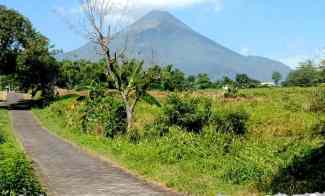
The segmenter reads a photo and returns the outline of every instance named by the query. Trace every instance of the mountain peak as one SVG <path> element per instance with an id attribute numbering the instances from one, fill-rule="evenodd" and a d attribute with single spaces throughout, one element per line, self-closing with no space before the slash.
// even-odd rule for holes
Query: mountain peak
<path id="1" fill-rule="evenodd" d="M 201 73 L 208 73 L 213 78 L 220 78 L 225 75 L 233 77 L 238 73 L 245 73 L 251 77 L 263 81 L 267 81 L 272 80 L 272 71 L 278 71 L 286 76 L 289 72 L 290 68 L 283 64 L 266 58 L 258 57 L 243 56 L 194 31 L 188 26 L 168 12 L 159 10 L 155 10 L 150 12 L 115 36 L 115 38 L 111 43 L 110 47 L 114 51 L 127 47 L 126 54 L 131 58 L 143 59 L 146 65 L 153 64 L 167 65 L 172 64 L 179 69 L 184 70 L 186 74 L 191 75 Z M 91 47 L 89 44 L 81 48 L 66 54 L 64 59 L 86 59 L 96 61 L 103 57 L 96 52 L 96 45 Z"/>
<path id="2" fill-rule="evenodd" d="M 129 27 L 129 30 L 133 31 L 140 32 L 150 29 L 157 29 L 162 27 L 162 28 L 171 30 L 176 29 L 184 29 L 191 30 L 190 28 L 177 18 L 167 11 L 155 10 L 152 11 L 145 15 L 136 22 Z"/>
<path id="3" fill-rule="evenodd" d="M 172 14 L 167 11 L 157 10 L 152 10 L 143 17 L 145 19 L 153 19 L 158 20 L 171 19 L 176 20 L 174 19 L 179 20 L 175 18 Z"/>

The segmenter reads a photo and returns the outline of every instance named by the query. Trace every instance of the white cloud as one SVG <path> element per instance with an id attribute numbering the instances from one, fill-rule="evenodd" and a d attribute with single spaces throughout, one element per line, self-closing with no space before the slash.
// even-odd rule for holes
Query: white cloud
<path id="1" fill-rule="evenodd" d="M 153 10 L 171 10 L 187 8 L 198 6 L 207 6 L 215 11 L 222 11 L 223 7 L 224 0 L 90 0 L 94 3 L 106 3 L 107 8 L 108 12 L 105 11 L 107 21 L 111 26 L 117 28 L 114 30 L 116 32 L 128 25 L 134 22 L 138 19 L 143 16 L 147 13 Z M 55 12 L 64 18 L 67 19 L 69 24 L 78 24 L 79 20 L 83 17 L 82 11 L 85 7 L 82 5 L 78 7 L 68 8 L 58 7 L 54 9 Z"/>
<path id="2" fill-rule="evenodd" d="M 213 10 L 218 12 L 222 10 L 224 6 L 224 0 L 93 0 L 93 2 L 107 2 L 107 6 L 108 4 L 112 15 L 114 14 L 118 15 L 123 9 L 127 9 L 129 15 L 135 18 L 135 19 L 143 15 L 152 10 L 168 10 L 186 8 L 203 5 L 211 7 Z M 60 7 L 55 9 L 67 15 L 74 14 L 78 14 L 78 12 L 81 12 L 82 8 L 76 8 L 64 9 Z"/>
<path id="3" fill-rule="evenodd" d="M 127 4 L 131 6 L 133 10 L 134 9 L 173 9 L 189 7 L 197 5 L 202 5 L 204 4 L 209 5 L 213 5 L 215 8 L 215 10 L 221 10 L 223 6 L 223 0 L 108 0 L 111 1 L 117 5 L 123 5 Z"/>

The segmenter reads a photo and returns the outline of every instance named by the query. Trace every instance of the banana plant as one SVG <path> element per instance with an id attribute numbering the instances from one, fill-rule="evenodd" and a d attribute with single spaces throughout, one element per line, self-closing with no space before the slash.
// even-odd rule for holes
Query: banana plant
<path id="1" fill-rule="evenodd" d="M 109 79 L 114 81 L 117 85 L 115 90 L 119 93 L 123 100 L 125 107 L 127 115 L 128 131 L 129 131 L 133 128 L 134 114 L 134 110 L 138 102 L 142 100 L 146 102 L 160 107 L 159 101 L 148 93 L 148 89 L 150 88 L 150 80 L 147 73 L 143 68 L 143 62 L 135 59 L 125 60 L 119 63 L 115 62 L 115 66 L 112 66 L 112 71 L 114 75 L 114 78 L 109 75 Z"/>

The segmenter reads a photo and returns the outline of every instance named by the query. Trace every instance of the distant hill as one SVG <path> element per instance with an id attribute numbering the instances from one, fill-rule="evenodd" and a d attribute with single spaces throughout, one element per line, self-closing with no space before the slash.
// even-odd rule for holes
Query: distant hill
<path id="1" fill-rule="evenodd" d="M 128 27 L 122 32 L 118 33 L 113 41 L 111 46 L 113 50 L 124 48 L 127 46 L 127 54 L 132 57 L 143 59 L 146 64 L 158 64 L 162 65 L 171 64 L 189 74 L 208 73 L 211 78 L 220 78 L 225 75 L 233 77 L 238 73 L 246 73 L 251 77 L 263 81 L 271 81 L 272 71 L 277 71 L 281 73 L 285 76 L 290 72 L 290 68 L 282 63 L 266 58 L 254 56 L 244 56 L 231 50 L 200 34 L 194 31 L 188 26 L 167 12 L 161 11 L 152 11 L 133 24 Z M 89 43 L 78 49 L 64 54 L 62 58 L 69 60 L 88 59 L 86 60 L 97 61 L 101 58 L 96 47 L 93 43 Z"/>

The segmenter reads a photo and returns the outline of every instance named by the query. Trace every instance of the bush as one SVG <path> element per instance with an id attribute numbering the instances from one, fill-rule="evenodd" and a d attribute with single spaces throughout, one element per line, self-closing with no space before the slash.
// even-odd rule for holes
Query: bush
<path id="1" fill-rule="evenodd" d="M 325 120 L 321 120 L 315 124 L 312 128 L 313 133 L 317 135 L 325 136 Z"/>
<path id="2" fill-rule="evenodd" d="M 1 132 L 3 130 L 0 130 L 0 145 L 5 143 L 5 139 Z"/>
<path id="3" fill-rule="evenodd" d="M 207 125 L 211 115 L 211 101 L 207 99 L 203 98 L 191 98 L 193 97 L 188 98 L 188 96 L 181 97 L 175 94 L 171 94 L 167 99 L 167 103 L 163 108 L 163 115 L 161 119 L 162 123 L 168 126 L 173 126 L 175 125 L 185 129 L 190 132 L 194 132 L 198 133 L 202 131 L 203 126 Z"/>
<path id="4" fill-rule="evenodd" d="M 88 99 L 84 108 L 82 112 L 84 114 L 82 118 L 83 129 L 87 131 L 87 132 L 91 132 L 96 131 L 96 134 L 101 135 L 112 138 L 118 134 L 125 133 L 127 128 L 126 116 L 126 112 L 124 103 L 116 98 L 110 97 L 106 97 L 102 98 Z"/>
<path id="5" fill-rule="evenodd" d="M 42 193 L 41 188 L 38 183 L 35 179 L 31 171 L 32 171 L 31 164 L 26 160 L 24 155 L 13 148 L 12 144 L 4 144 L 0 146 L 0 195 L 41 195 Z"/>
<path id="6" fill-rule="evenodd" d="M 234 98 L 238 96 L 238 88 L 234 86 L 228 86 L 224 87 L 224 97 L 229 98 Z"/>
<path id="7" fill-rule="evenodd" d="M 33 174 L 31 164 L 26 158 L 23 152 L 18 148 L 13 135 L 11 135 L 9 120 L 5 114 L 4 110 L 0 110 L 0 195 L 8 196 L 15 195 L 39 195 L 44 194 L 37 180 Z"/>
<path id="8" fill-rule="evenodd" d="M 149 138 L 153 138 L 165 136 L 168 132 L 169 134 L 169 130 L 168 126 L 167 126 L 162 123 L 158 122 L 154 122 L 153 124 L 149 124 L 145 125 L 144 130 L 144 137 Z"/>
<path id="9" fill-rule="evenodd" d="M 310 107 L 310 111 L 317 113 L 321 112 L 325 112 L 325 89 L 321 88 L 318 88 L 314 90 L 312 94 Z"/>
<path id="10" fill-rule="evenodd" d="M 229 111 L 222 114 L 214 114 L 213 121 L 212 119 L 211 125 L 214 126 L 216 131 L 218 132 L 233 133 L 239 135 L 244 135 L 246 132 L 246 124 L 249 118 L 249 114 L 244 111 L 238 111 L 232 112 L 234 111 Z"/>

